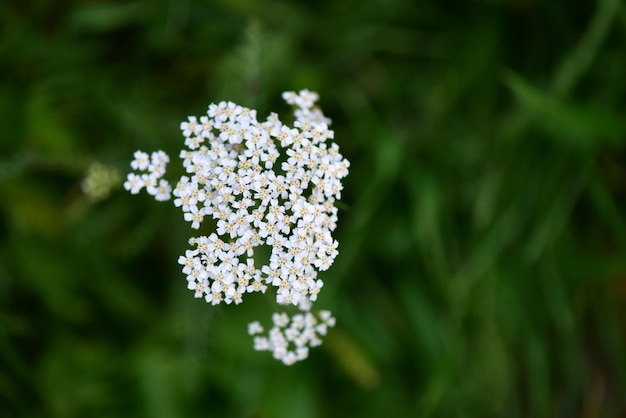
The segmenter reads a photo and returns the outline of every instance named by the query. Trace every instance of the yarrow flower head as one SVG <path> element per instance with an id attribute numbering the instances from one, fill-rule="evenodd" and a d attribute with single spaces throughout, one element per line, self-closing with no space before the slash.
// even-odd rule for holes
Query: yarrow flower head
<path id="1" fill-rule="evenodd" d="M 195 297 L 212 304 L 241 304 L 248 293 L 266 292 L 270 288 L 274 289 L 278 305 L 294 305 L 302 312 L 291 317 L 284 314 L 274 314 L 273 327 L 267 336 L 259 336 L 263 329 L 259 322 L 250 323 L 248 331 L 254 338 L 254 349 L 271 351 L 276 359 L 291 364 L 308 356 L 308 348 L 321 344 L 321 338 L 335 322 L 329 311 L 323 311 L 317 316 L 309 312 L 324 284 L 317 273 L 329 268 L 337 255 L 337 242 L 332 236 L 337 220 L 336 200 L 341 199 L 342 179 L 348 174 L 349 162 L 339 153 L 329 121 L 315 105 L 318 95 L 307 90 L 282 93 L 286 102 L 295 106 L 295 126 L 284 125 L 273 112 L 263 123 L 257 120 L 256 111 L 230 102 L 209 105 L 207 115 L 199 118 L 192 116 L 180 124 L 185 146 L 180 155 L 186 172 L 173 188 L 163 177 L 169 158 L 162 150 L 152 153 L 136 152 L 130 167 L 138 172 L 129 173 L 124 187 L 134 195 L 144 188 L 159 201 L 168 200 L 174 195 L 174 204 L 182 209 L 184 218 L 196 230 L 201 228 L 206 218 L 217 224 L 214 232 L 189 238 L 190 249 L 177 259 Z M 261 260 L 262 246 L 266 248 L 270 256 Z"/>

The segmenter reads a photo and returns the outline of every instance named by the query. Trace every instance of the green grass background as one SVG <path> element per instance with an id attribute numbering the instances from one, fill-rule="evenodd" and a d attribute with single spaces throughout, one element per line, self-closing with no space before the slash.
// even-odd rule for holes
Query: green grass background
<path id="1" fill-rule="evenodd" d="M 336 1 L 296 2 L 269 0 L 0 1 L 0 417 L 248 417 L 252 418 L 381 417 L 626 417 L 626 5 L 619 0 Z M 280 99 L 281 91 L 304 89 L 319 91 L 324 112 L 333 119 L 336 142 L 353 165 L 345 184 L 337 233 L 340 253 L 331 269 L 321 275 L 326 284 L 316 305 L 334 311 L 338 325 L 307 361 L 288 367 L 253 349 L 245 324 L 256 319 L 267 321 L 273 309 L 271 298 L 251 297 L 242 305 L 213 307 L 193 298 L 175 259 L 186 250 L 190 229 L 172 203 L 157 203 L 145 194 L 133 197 L 119 187 L 106 199 L 92 202 L 79 187 L 94 160 L 126 174 L 134 150 L 167 150 L 176 165 L 182 142 L 178 124 L 189 115 L 202 115 L 211 101 L 230 100 L 259 110 L 259 115 L 290 110 Z"/>

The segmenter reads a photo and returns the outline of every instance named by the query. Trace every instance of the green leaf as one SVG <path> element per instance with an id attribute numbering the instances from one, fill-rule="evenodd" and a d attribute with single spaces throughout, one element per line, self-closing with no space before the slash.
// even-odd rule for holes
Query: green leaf
<path id="1" fill-rule="evenodd" d="M 505 81 L 519 102 L 532 116 L 538 127 L 544 131 L 551 138 L 567 147 L 578 148 L 596 148 L 609 144 L 617 143 L 624 132 L 624 126 L 616 115 L 597 106 L 576 104 L 572 102 L 557 98 L 540 90 L 515 73 L 511 72 L 506 77 Z"/>
<path id="2" fill-rule="evenodd" d="M 143 20 L 146 14 L 145 6 L 139 1 L 134 3 L 115 4 L 111 3 L 92 4 L 75 8 L 69 15 L 68 22 L 68 27 L 79 31 L 98 32 L 103 32 L 115 30 L 134 24 Z"/>

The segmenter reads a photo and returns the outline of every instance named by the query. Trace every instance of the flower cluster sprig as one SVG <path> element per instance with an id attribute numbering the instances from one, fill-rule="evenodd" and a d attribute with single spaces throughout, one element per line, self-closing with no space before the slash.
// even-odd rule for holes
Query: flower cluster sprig
<path id="1" fill-rule="evenodd" d="M 319 320 L 311 313 L 297 314 L 291 317 L 283 313 L 274 313 L 272 317 L 273 327 L 269 332 L 269 337 L 259 336 L 254 337 L 254 350 L 272 352 L 274 358 L 282 360 L 284 364 L 289 365 L 308 357 L 309 347 L 315 347 L 322 343 L 320 336 L 326 335 L 328 327 L 334 326 L 335 320 L 330 311 L 319 311 Z M 256 321 L 249 324 L 248 331 L 249 335 L 255 335 L 263 332 L 263 327 Z"/>
<path id="2" fill-rule="evenodd" d="M 124 188 L 134 194 L 138 194 L 144 186 L 150 195 L 154 196 L 157 201 L 165 201 L 170 199 L 171 195 L 171 187 L 167 180 L 160 178 L 166 173 L 166 166 L 169 161 L 169 157 L 165 152 L 161 151 L 153 152 L 149 157 L 147 153 L 138 150 L 134 154 L 135 159 L 131 163 L 131 168 L 144 172 L 140 174 L 128 173 L 127 180 L 124 184 Z"/>
<path id="3" fill-rule="evenodd" d="M 289 320 L 284 313 L 274 317 L 274 327 L 268 337 L 255 337 L 255 349 L 272 351 L 274 356 L 288 365 L 307 357 L 309 346 L 318 345 L 319 337 L 335 321 L 327 311 L 323 312 L 321 326 L 309 311 L 323 285 L 317 273 L 329 268 L 337 255 L 337 242 L 332 236 L 337 220 L 335 201 L 341 197 L 342 180 L 348 173 L 349 162 L 339 153 L 338 145 L 331 142 L 335 134 L 329 127 L 330 122 L 315 105 L 318 95 L 305 89 L 299 93 L 287 92 L 282 95 L 287 103 L 296 106 L 294 127 L 286 126 L 274 112 L 262 123 L 257 120 L 256 111 L 230 102 L 211 104 L 206 115 L 199 118 L 192 116 L 180 124 L 186 148 L 179 153 L 186 171 L 173 189 L 163 177 L 169 158 L 160 150 L 150 155 L 137 150 L 131 167 L 144 173 L 130 173 L 124 187 L 134 194 L 144 188 L 158 200 L 168 200 L 173 193 L 175 206 L 180 207 L 193 229 L 199 229 L 207 217 L 217 224 L 215 232 L 189 239 L 190 248 L 178 261 L 195 296 L 215 305 L 222 303 L 242 303 L 245 294 L 258 292 L 265 293 L 270 285 L 276 290 L 276 302 L 281 305 L 294 305 L 306 313 L 294 316 L 291 320 L 292 326 L 282 333 Z M 258 261 L 263 246 L 269 254 L 269 259 Z M 294 341 L 295 351 L 287 348 Z"/>

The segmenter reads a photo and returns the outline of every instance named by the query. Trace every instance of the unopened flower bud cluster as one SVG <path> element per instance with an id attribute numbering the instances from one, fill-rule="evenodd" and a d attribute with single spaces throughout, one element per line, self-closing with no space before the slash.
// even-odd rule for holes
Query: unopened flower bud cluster
<path id="1" fill-rule="evenodd" d="M 81 182 L 81 187 L 86 196 L 91 200 L 96 201 L 104 199 L 108 197 L 112 189 L 118 187 L 121 182 L 121 176 L 118 170 L 104 165 L 98 162 L 93 162 L 89 167 L 85 179 Z"/>
<path id="2" fill-rule="evenodd" d="M 158 200 L 168 200 L 173 193 L 175 205 L 181 208 L 192 228 L 199 230 L 205 219 L 211 219 L 216 227 L 215 232 L 190 238 L 190 248 L 178 261 L 195 296 L 215 305 L 222 303 L 241 303 L 246 293 L 265 292 L 270 286 L 276 290 L 276 303 L 283 305 L 294 305 L 304 312 L 289 319 L 286 314 L 274 314 L 274 326 L 267 337 L 255 336 L 255 349 L 271 351 L 276 358 L 289 365 L 308 356 L 308 348 L 319 344 L 328 326 L 334 325 L 334 318 L 325 310 L 318 319 L 309 311 L 323 285 L 317 273 L 329 268 L 337 254 L 337 242 L 332 236 L 337 220 L 335 201 L 341 197 L 341 179 L 348 174 L 349 163 L 339 152 L 338 146 L 330 141 L 334 134 L 329 128 L 330 122 L 314 104 L 318 98 L 317 94 L 304 90 L 298 93 L 287 92 L 282 95 L 286 102 L 296 107 L 294 127 L 286 126 L 273 112 L 263 123 L 257 120 L 256 111 L 228 102 L 210 105 L 206 116 L 189 118 L 181 124 L 186 148 L 180 153 L 186 173 L 173 188 L 162 177 L 169 159 L 161 150 L 150 155 L 137 151 L 130 167 L 143 173 L 130 173 L 124 187 L 134 195 L 144 188 Z M 261 327 L 255 322 L 248 331 L 253 335 L 257 335 Z M 269 259 L 259 260 L 261 245 L 269 255 Z"/>

